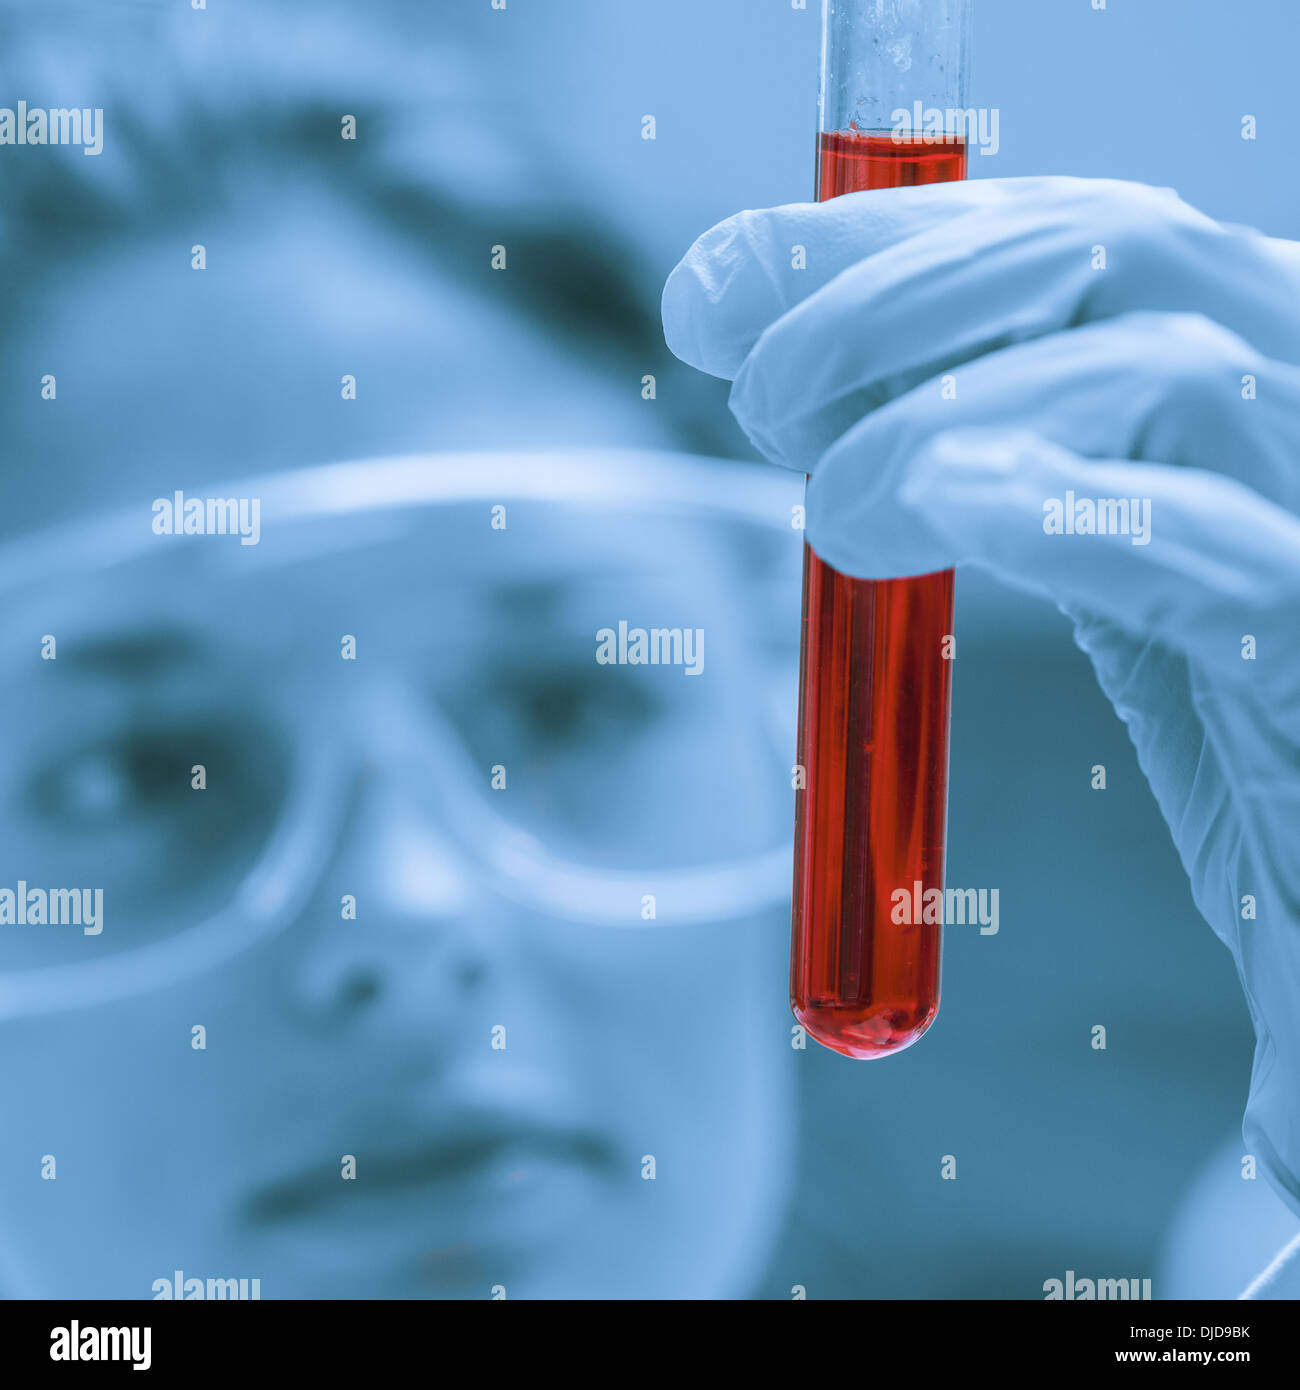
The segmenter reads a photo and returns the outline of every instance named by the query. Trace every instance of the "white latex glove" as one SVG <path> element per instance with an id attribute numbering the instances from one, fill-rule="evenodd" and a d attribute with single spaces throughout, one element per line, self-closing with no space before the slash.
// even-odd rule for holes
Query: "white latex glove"
<path id="1" fill-rule="evenodd" d="M 1198 907 L 1234 958 L 1258 1037 L 1244 1128 L 1248 1148 L 1292 1208 L 1300 1212 L 1300 518 L 1300 245 L 1214 223 L 1167 191 L 1114 182 L 1049 178 L 931 185 L 740 214 L 704 235 L 674 272 L 664 292 L 664 324 L 671 349 L 701 370 L 734 380 L 731 406 L 752 440 L 770 460 L 810 473 L 807 524 L 811 546 L 839 570 L 869 578 L 921 573 L 969 561 L 1061 604 L 1132 739 L 1184 863 Z M 1049 534 L 1049 505 L 1079 499 L 1137 499 L 1128 534 Z M 1130 532 L 1148 506 L 1146 544 Z M 806 247 L 807 270 L 792 269 L 794 247 Z"/>

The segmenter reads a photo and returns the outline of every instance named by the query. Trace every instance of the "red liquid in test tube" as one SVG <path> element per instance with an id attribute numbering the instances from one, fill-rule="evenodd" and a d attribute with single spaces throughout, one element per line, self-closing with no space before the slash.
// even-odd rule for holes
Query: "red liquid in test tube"
<path id="1" fill-rule="evenodd" d="M 818 1042 L 851 1058 L 874 1058 L 900 1051 L 918 1039 L 938 1013 L 942 924 L 920 921 L 915 910 L 926 888 L 943 888 L 951 666 L 942 643 L 953 630 L 954 572 L 880 581 L 854 579 L 840 574 L 805 548 L 798 761 L 805 770 L 805 787 L 796 791 L 795 878 L 792 931 L 791 1006 L 796 1018 Z M 846 131 L 819 136 L 819 201 L 857 191 L 963 179 L 966 171 L 966 144 Z M 906 911 L 895 903 L 898 889 L 907 891 Z"/>

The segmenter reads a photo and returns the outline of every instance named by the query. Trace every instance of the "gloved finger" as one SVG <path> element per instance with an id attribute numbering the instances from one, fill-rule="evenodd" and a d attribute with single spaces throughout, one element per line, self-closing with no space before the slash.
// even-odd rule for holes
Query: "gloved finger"
<path id="1" fill-rule="evenodd" d="M 1100 684 L 1128 728 L 1138 759 L 1172 834 L 1201 913 L 1233 956 L 1258 1039 L 1245 1125 L 1247 1143 L 1278 1190 L 1300 1209 L 1300 1127 L 1295 1124 L 1292 1100 L 1300 1073 L 1300 1036 L 1294 1002 L 1300 983 L 1300 908 L 1295 891 L 1292 847 L 1300 813 L 1300 762 L 1295 736 L 1278 729 L 1277 710 L 1266 700 L 1242 698 L 1241 682 L 1228 685 L 1228 698 L 1220 697 L 1216 673 L 1145 637 L 1131 634 L 1113 621 L 1074 606 L 1066 608 L 1076 622 L 1076 640 L 1091 659 Z M 1246 894 L 1253 907 L 1249 918 L 1242 911 Z"/>
<path id="2" fill-rule="evenodd" d="M 922 530 L 954 562 L 979 562 L 1008 582 L 1057 602 L 1103 616 L 1129 632 L 1154 640 L 1214 672 L 1222 683 L 1243 683 L 1253 698 L 1281 702 L 1300 737 L 1300 663 L 1295 656 L 1295 615 L 1300 598 L 1300 519 L 1235 480 L 1219 474 L 1159 464 L 1087 460 L 1037 435 L 1000 430 L 943 431 L 925 445 L 888 504 L 896 525 Z M 1068 496 L 1081 500 L 1136 499 L 1144 503 L 1149 526 L 1146 544 L 1132 534 L 1056 534 L 1045 529 L 1045 506 Z M 822 545 L 823 518 L 809 493 L 809 542 L 834 566 L 862 574 L 862 557 Z M 1254 661 L 1242 660 L 1247 636 Z"/>
<path id="3" fill-rule="evenodd" d="M 1279 361 L 1300 363 L 1300 247 L 1223 229 L 1185 204 L 1137 185 L 1086 185 L 1083 196 L 971 212 L 862 259 L 824 287 L 799 301 L 761 334 L 736 374 L 730 407 L 756 448 L 774 462 L 803 470 L 855 421 L 921 383 L 996 350 L 1086 323 L 1142 310 L 1204 314 Z"/>
<path id="4" fill-rule="evenodd" d="M 1300 1130 L 1293 1101 L 1300 1078 L 1300 1026 L 1294 1003 L 1300 986 L 1300 909 L 1295 882 L 1293 844 L 1300 817 L 1300 727 L 1278 728 L 1288 712 L 1266 699 L 1243 698 L 1243 681 L 1225 682 L 1205 666 L 1095 614 L 1072 608 L 1078 644 L 1089 654 L 1102 688 L 1127 726 L 1141 766 L 1169 826 L 1201 913 L 1233 957 L 1258 1039 L 1245 1125 L 1247 1144 L 1274 1185 L 1300 1211 Z M 1245 671 L 1256 669 L 1231 655 L 1226 660 Z M 1247 894 L 1252 905 L 1249 917 L 1242 910 Z"/>
<path id="5" fill-rule="evenodd" d="M 1264 1271 L 1238 1296 L 1242 1300 L 1251 1300 L 1300 1299 L 1300 1232 L 1283 1247 Z"/>
<path id="6" fill-rule="evenodd" d="M 1243 836 L 1228 831 L 1234 817 L 1239 823 L 1253 804 L 1263 801 L 1271 812 L 1284 811 L 1285 824 L 1295 825 L 1300 814 L 1300 768 L 1295 747 L 1273 717 L 1267 700 L 1242 698 L 1247 679 L 1228 683 L 1216 678 L 1218 673 L 1153 640 L 1133 633 L 1098 615 L 1067 607 L 1076 624 L 1076 642 L 1090 657 L 1101 688 L 1128 729 L 1140 765 L 1173 836 L 1200 911 L 1235 958 L 1255 1015 L 1262 1015 L 1261 967 L 1242 931 L 1238 885 L 1248 882 L 1260 916 L 1275 921 L 1288 918 L 1288 904 L 1270 899 L 1281 881 L 1265 818 L 1256 820 L 1251 837 L 1259 863 L 1246 867 L 1242 861 Z M 1215 693 L 1220 686 L 1231 692 L 1226 702 Z"/>
<path id="7" fill-rule="evenodd" d="M 818 204 L 801 204 L 738 214 L 702 235 L 670 277 L 663 295 L 664 329 L 672 351 L 698 369 L 732 380 L 763 334 L 788 312 L 858 266 L 853 292 L 865 298 L 856 309 L 884 307 L 892 325 L 910 328 L 915 306 L 908 300 L 894 312 L 888 301 L 896 291 L 889 274 L 902 273 L 927 304 L 925 275 L 970 277 L 986 286 L 975 307 L 979 316 L 1001 315 L 993 336 L 1016 330 L 1030 306 L 1019 258 L 1022 248 L 1040 237 L 1046 241 L 1033 282 L 1036 296 L 1044 278 L 1052 285 L 1063 269 L 1077 295 L 1053 291 L 1057 319 L 1044 332 L 1072 323 L 1099 293 L 1110 303 L 1130 307 L 1126 295 L 1144 292 L 1152 264 L 1161 279 L 1187 269 L 1164 265 L 1168 257 L 1192 258 L 1194 270 L 1222 274 L 1221 260 L 1206 267 L 1205 249 L 1258 262 L 1264 274 L 1241 288 L 1267 311 L 1270 282 L 1300 283 L 1300 247 L 1239 228 L 1224 228 L 1183 203 L 1172 190 L 1105 180 L 1034 178 L 929 185 L 860 193 Z M 843 303 L 854 348 L 894 350 L 894 334 Z M 933 244 L 923 255 L 904 254 L 884 267 L 865 264 L 922 236 Z M 982 274 L 998 278 L 1009 292 L 996 298 Z M 943 319 L 920 325 L 932 337 L 946 334 Z M 1106 270 L 1093 270 L 1097 245 L 1106 249 Z M 1283 357 L 1268 340 L 1259 347 Z"/>
<path id="8" fill-rule="evenodd" d="M 972 211 L 1048 195 L 1050 184 L 1080 181 L 1034 178 L 939 184 L 858 193 L 819 203 L 797 203 L 765 210 L 745 210 L 721 222 L 698 238 L 668 279 L 661 301 L 666 342 L 678 358 L 706 373 L 731 380 L 763 332 L 793 306 L 835 279 L 840 273 L 864 259 Z"/>
<path id="9" fill-rule="evenodd" d="M 1300 665 L 1295 648 L 1296 613 L 1300 607 L 1300 519 L 1234 479 L 1216 473 L 1129 461 L 1091 462 L 1038 436 L 983 430 L 944 432 L 930 441 L 903 480 L 895 506 L 898 517 L 911 516 L 956 558 L 978 561 L 1014 584 L 1091 615 L 1089 636 L 1115 659 L 1106 673 L 1112 690 L 1124 679 L 1123 662 L 1133 655 L 1108 640 L 1103 624 L 1182 657 L 1188 682 L 1168 690 L 1157 689 L 1160 660 L 1126 693 L 1143 718 L 1129 724 L 1189 873 L 1198 906 L 1233 952 L 1258 1039 L 1244 1133 L 1270 1179 L 1300 1210 L 1300 1121 L 1293 1101 L 1300 1078 L 1300 1025 L 1294 1003 L 1300 984 L 1300 906 L 1294 873 L 1294 834 L 1300 819 Z M 1150 544 L 1134 546 L 1130 535 L 1050 535 L 1043 530 L 1043 500 L 1073 493 L 1080 497 L 1146 497 L 1150 502 Z M 1172 729 L 1184 735 L 1172 766 L 1167 738 Z M 1198 740 L 1187 710 L 1187 693 L 1204 732 Z M 1258 909 L 1246 920 L 1240 906 L 1248 894 Z"/>
<path id="10" fill-rule="evenodd" d="M 1283 1012 L 1273 1015 L 1281 1027 L 1271 1027 L 1252 1009 L 1257 1038 L 1250 1093 L 1243 1125 L 1243 1136 L 1250 1152 L 1257 1155 L 1267 1178 L 1295 1211 L 1300 1212 L 1300 1113 L 1294 1101 L 1300 1082 L 1300 1051 L 1295 1034 L 1295 994 L 1300 985 L 1296 962 L 1292 958 L 1269 972 L 1284 998 Z"/>
<path id="11" fill-rule="evenodd" d="M 952 557 L 892 508 L 914 457 L 937 430 L 987 426 L 1007 432 L 1022 427 L 1084 456 L 1117 459 L 1140 457 L 1195 468 L 1233 472 L 1256 491 L 1297 512 L 1300 503 L 1300 368 L 1265 359 L 1232 333 L 1197 315 L 1133 314 L 1020 345 L 980 358 L 945 380 L 928 382 L 858 422 L 817 461 L 807 496 L 810 540 L 827 561 L 851 572 L 881 578 L 945 568 Z"/>
<path id="12" fill-rule="evenodd" d="M 1148 637 L 1135 634 L 1100 615 L 1068 604 L 1064 609 L 1074 622 L 1076 644 L 1089 656 L 1100 687 L 1127 728 L 1142 771 L 1179 848 L 1191 847 L 1182 859 L 1192 881 L 1216 875 L 1223 881 L 1223 865 L 1212 848 L 1229 788 L 1218 749 L 1211 744 L 1193 696 L 1191 671 L 1187 656 Z M 1212 917 L 1203 904 L 1201 909 L 1226 945 L 1233 947 L 1221 914 Z"/>

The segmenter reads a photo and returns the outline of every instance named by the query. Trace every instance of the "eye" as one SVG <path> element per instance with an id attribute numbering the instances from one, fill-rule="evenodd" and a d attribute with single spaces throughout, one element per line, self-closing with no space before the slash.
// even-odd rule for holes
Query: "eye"
<path id="1" fill-rule="evenodd" d="M 30 801 L 44 818 L 87 829 L 151 813 L 189 792 L 189 771 L 193 761 L 194 740 L 187 740 L 189 754 L 178 738 L 146 737 L 143 732 L 96 744 L 35 773 L 29 781 Z"/>
<path id="2" fill-rule="evenodd" d="M 540 739 L 558 741 L 599 741 L 626 734 L 649 721 L 658 711 L 658 704 L 643 684 L 622 671 L 583 669 L 531 674 L 508 691 L 527 720 L 529 731 Z"/>
<path id="3" fill-rule="evenodd" d="M 633 736 L 661 714 L 661 702 L 645 684 L 622 669 L 580 667 L 500 671 L 476 699 L 467 702 L 462 712 L 477 741 L 486 737 L 495 741 L 509 736 L 524 753 L 576 746 L 592 751 Z"/>
<path id="4" fill-rule="evenodd" d="M 534 688 L 511 692 L 530 733 L 548 739 L 566 739 L 574 737 L 597 704 L 592 692 L 578 681 L 552 679 L 538 683 Z"/>
<path id="5" fill-rule="evenodd" d="M 202 829 L 205 834 L 242 834 L 278 811 L 287 772 L 287 752 L 274 731 L 257 725 L 223 721 L 171 724 L 162 716 L 112 731 L 74 750 L 65 750 L 36 767 L 25 779 L 25 800 L 35 822 L 43 822 L 47 830 L 99 834 L 147 825 L 174 838 Z M 195 765 L 205 768 L 205 782 L 201 792 L 191 784 Z"/>

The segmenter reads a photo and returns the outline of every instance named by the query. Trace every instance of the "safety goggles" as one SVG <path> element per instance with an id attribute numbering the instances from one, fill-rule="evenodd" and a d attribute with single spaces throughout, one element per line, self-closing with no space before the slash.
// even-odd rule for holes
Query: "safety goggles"
<path id="1" fill-rule="evenodd" d="M 9 734 L 0 752 L 0 1018 L 88 1005 L 151 990 L 218 964 L 296 920 L 333 860 L 364 781 L 384 777 L 408 799 L 477 888 L 544 918 L 607 928 L 700 924 L 749 916 L 788 897 L 800 534 L 791 526 L 798 481 L 766 470 L 664 453 L 607 450 L 598 453 L 448 454 L 321 467 L 163 498 L 111 517 L 49 531 L 0 548 L 0 705 Z"/>

